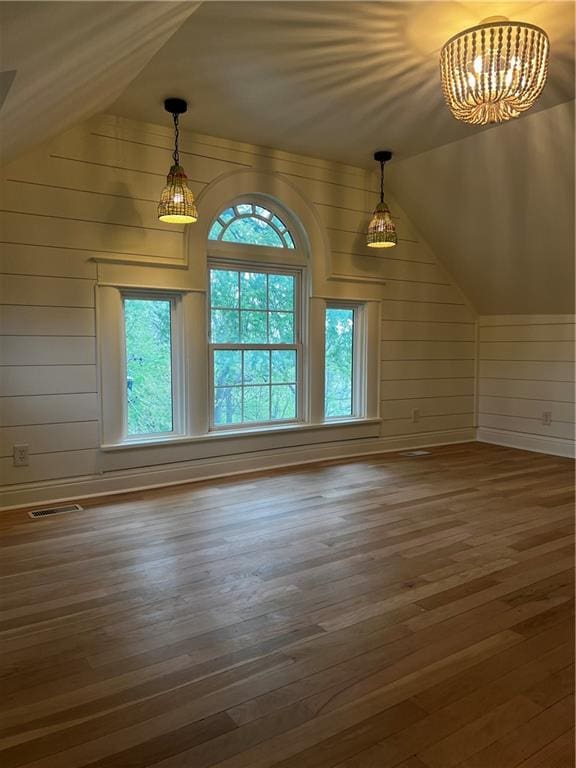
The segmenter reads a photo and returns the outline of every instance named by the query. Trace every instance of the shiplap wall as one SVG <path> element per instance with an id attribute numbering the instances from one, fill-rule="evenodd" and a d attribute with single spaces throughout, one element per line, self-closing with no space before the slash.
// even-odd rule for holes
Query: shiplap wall
<path id="1" fill-rule="evenodd" d="M 565 455 L 574 455 L 575 410 L 574 358 L 575 317 L 571 315 L 508 315 L 504 316 L 484 316 L 479 319 L 479 438 L 491 442 L 502 442 L 520 447 Z M 547 425 L 542 422 L 545 411 L 552 414 L 551 424 Z"/>
<path id="2" fill-rule="evenodd" d="M 6 503 L 63 495 L 67 480 L 102 477 L 102 473 L 116 473 L 116 489 L 123 486 L 117 475 L 151 463 L 142 459 L 145 449 L 104 461 L 99 446 L 99 408 L 94 306 L 102 259 L 116 260 L 151 275 L 164 273 L 145 267 L 183 264 L 182 228 L 159 223 L 156 216 L 157 199 L 169 164 L 172 136 L 169 128 L 102 116 L 74 129 L 3 170 L 1 185 L 2 205 L 0 315 L 2 334 L 0 468 Z M 366 227 L 375 199 L 375 176 L 366 170 L 273 150 L 184 132 L 181 154 L 196 196 L 213 180 L 234 170 L 251 168 L 283 176 L 306 197 L 325 229 L 331 252 L 326 282 L 314 290 L 327 298 L 381 299 L 381 440 L 410 445 L 472 438 L 474 425 L 475 315 L 395 201 L 391 200 L 401 241 L 394 251 L 374 254 L 363 245 Z M 151 449 L 159 464 L 194 459 L 198 454 L 181 446 L 174 455 L 169 448 Z M 30 445 L 30 466 L 14 468 L 11 456 L 14 442 Z M 128 488 L 138 483 L 128 473 L 123 485 Z M 419 409 L 419 420 L 413 420 L 413 409 Z"/>

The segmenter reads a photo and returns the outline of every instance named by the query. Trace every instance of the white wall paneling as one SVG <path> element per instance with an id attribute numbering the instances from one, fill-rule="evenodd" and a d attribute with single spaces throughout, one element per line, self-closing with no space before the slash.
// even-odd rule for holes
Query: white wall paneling
<path id="1" fill-rule="evenodd" d="M 574 316 L 566 315 L 505 315 L 480 317 L 479 372 L 479 439 L 565 455 L 574 455 L 575 414 L 574 353 Z M 544 413 L 550 413 L 550 424 L 545 423 Z"/>

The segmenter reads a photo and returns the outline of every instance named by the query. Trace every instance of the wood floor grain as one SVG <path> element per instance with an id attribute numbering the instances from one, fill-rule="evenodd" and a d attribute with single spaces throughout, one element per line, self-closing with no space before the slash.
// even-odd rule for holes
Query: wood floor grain
<path id="1" fill-rule="evenodd" d="M 0 606 L 2 652 L 0 716 L 0 765 L 4 768 L 378 768 L 571 768 L 574 764 L 574 649 L 573 464 L 570 460 L 475 443 L 436 448 L 419 459 L 392 454 L 90 501 L 83 512 L 32 521 L 23 510 L 0 515 L 3 547 Z"/>

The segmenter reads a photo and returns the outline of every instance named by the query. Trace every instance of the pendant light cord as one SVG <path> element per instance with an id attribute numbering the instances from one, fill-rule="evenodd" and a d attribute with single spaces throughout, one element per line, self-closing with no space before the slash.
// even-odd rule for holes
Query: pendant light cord
<path id="1" fill-rule="evenodd" d="M 384 162 L 382 159 L 380 162 L 381 171 L 380 188 L 380 203 L 383 204 L 384 202 Z"/>
<path id="2" fill-rule="evenodd" d="M 173 113 L 174 126 L 175 132 L 175 138 L 173 155 L 174 164 L 179 166 L 179 148 L 178 144 L 179 140 L 179 117 L 177 113 Z"/>

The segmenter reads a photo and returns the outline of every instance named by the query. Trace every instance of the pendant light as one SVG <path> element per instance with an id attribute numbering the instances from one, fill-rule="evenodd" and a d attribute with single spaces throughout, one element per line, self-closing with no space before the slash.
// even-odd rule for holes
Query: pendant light
<path id="1" fill-rule="evenodd" d="M 384 163 L 390 160 L 392 156 L 391 151 L 377 151 L 374 155 L 374 159 L 380 163 L 380 201 L 374 212 L 368 228 L 366 246 L 374 248 L 388 248 L 397 245 L 397 236 L 395 226 L 392 220 L 389 208 L 384 201 L 384 189 L 383 185 L 384 173 Z"/>
<path id="2" fill-rule="evenodd" d="M 506 121 L 516 117 L 532 106 L 540 95 L 546 83 L 550 45 L 548 35 L 540 28 L 529 23 L 510 21 L 504 17 L 490 17 L 477 26 L 465 30 L 448 40 L 442 48 L 440 58 L 441 79 L 445 100 L 456 119 L 472 124 L 481 125 Z"/>
<path id="3" fill-rule="evenodd" d="M 174 122 L 175 138 L 173 157 L 173 164 L 170 169 L 165 186 L 161 194 L 158 209 L 158 217 L 160 221 L 168 223 L 185 224 L 197 222 L 197 211 L 192 191 L 187 187 L 187 177 L 179 161 L 179 116 L 187 111 L 187 102 L 177 98 L 169 98 L 164 101 L 165 110 L 171 114 Z"/>

